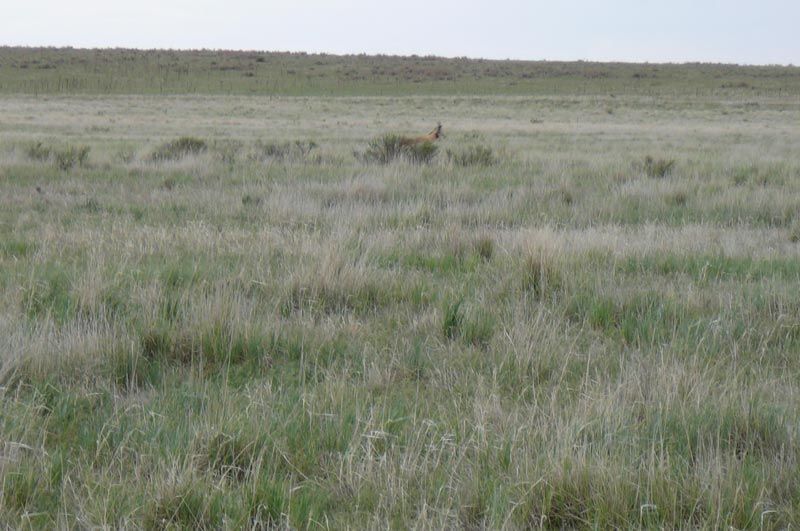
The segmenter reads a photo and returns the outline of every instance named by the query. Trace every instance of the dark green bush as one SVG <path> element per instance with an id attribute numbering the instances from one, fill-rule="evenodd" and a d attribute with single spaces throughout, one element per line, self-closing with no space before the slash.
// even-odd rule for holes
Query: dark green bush
<path id="1" fill-rule="evenodd" d="M 437 146 L 430 142 L 425 142 L 411 145 L 404 143 L 404 137 L 392 134 L 389 134 L 372 140 L 367 149 L 363 154 L 357 155 L 362 161 L 370 163 L 387 164 L 397 159 L 405 159 L 416 164 L 426 164 L 431 162 L 436 155 L 438 150 Z"/>
<path id="2" fill-rule="evenodd" d="M 208 148 L 207 143 L 201 139 L 193 137 L 182 137 L 173 141 L 167 142 L 158 147 L 151 155 L 150 159 L 155 162 L 174 160 L 178 160 L 186 156 L 198 154 L 205 152 Z"/>

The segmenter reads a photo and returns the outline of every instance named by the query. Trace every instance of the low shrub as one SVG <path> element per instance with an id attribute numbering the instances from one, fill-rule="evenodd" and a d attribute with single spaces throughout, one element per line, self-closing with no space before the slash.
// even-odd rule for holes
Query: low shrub
<path id="1" fill-rule="evenodd" d="M 172 141 L 166 142 L 157 148 L 150 156 L 150 161 L 157 162 L 172 160 L 179 160 L 186 156 L 199 154 L 205 152 L 208 148 L 207 144 L 204 140 L 193 137 L 182 137 Z"/>
<path id="2" fill-rule="evenodd" d="M 430 164 L 438 152 L 437 146 L 430 142 L 426 142 L 409 145 L 403 143 L 404 137 L 397 135 L 389 134 L 372 140 L 367 149 L 363 154 L 356 154 L 356 156 L 364 162 L 370 163 L 387 164 L 398 159 L 404 159 L 416 164 Z"/>
<path id="3" fill-rule="evenodd" d="M 448 149 L 446 153 L 449 161 L 458 166 L 489 166 L 497 163 L 497 160 L 491 147 L 479 145 L 475 146 L 470 146 L 462 151 L 452 151 Z"/>

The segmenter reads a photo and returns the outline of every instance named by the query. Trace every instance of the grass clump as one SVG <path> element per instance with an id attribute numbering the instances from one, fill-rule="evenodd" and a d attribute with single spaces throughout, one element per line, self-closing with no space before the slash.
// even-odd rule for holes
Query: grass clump
<path id="1" fill-rule="evenodd" d="M 438 151 L 438 147 L 431 142 L 424 142 L 416 144 L 407 144 L 403 136 L 392 134 L 388 134 L 372 140 L 367 149 L 363 154 L 356 154 L 358 158 L 367 163 L 388 164 L 394 160 L 403 159 L 415 164 L 428 164 L 432 162 Z"/>
<path id="2" fill-rule="evenodd" d="M 142 332 L 140 338 L 140 347 L 142 355 L 148 362 L 157 364 L 168 363 L 189 364 L 200 355 L 198 342 L 188 335 L 179 333 L 164 325 L 153 327 Z"/>
<path id="3" fill-rule="evenodd" d="M 487 349 L 494 334 L 496 322 L 496 319 L 492 313 L 483 309 L 478 309 L 472 311 L 468 318 L 461 324 L 462 338 L 466 343 L 475 347 L 483 349 Z"/>
<path id="4" fill-rule="evenodd" d="M 666 198 L 666 202 L 673 206 L 680 207 L 684 207 L 687 205 L 689 197 L 688 192 L 681 190 L 680 191 L 676 191 L 670 194 Z"/>
<path id="5" fill-rule="evenodd" d="M 108 376 L 119 389 L 128 390 L 137 390 L 157 382 L 160 376 L 160 364 L 151 358 L 144 356 L 140 348 L 133 346 L 128 348 L 119 347 L 112 349 L 108 355 L 107 366 Z"/>
<path id="6" fill-rule="evenodd" d="M 646 175 L 652 178 L 664 178 L 671 174 L 675 165 L 675 159 L 656 159 L 649 155 L 647 155 L 644 160 L 643 168 Z"/>
<path id="7" fill-rule="evenodd" d="M 542 252 L 528 255 L 522 267 L 522 290 L 532 295 L 535 300 L 543 300 L 561 288 L 563 284 L 561 273 L 554 261 L 554 259 L 548 255 Z"/>
<path id="8" fill-rule="evenodd" d="M 205 152 L 208 148 L 207 143 L 203 140 L 198 138 L 185 136 L 165 143 L 158 147 L 150 156 L 150 160 L 154 162 L 158 162 L 174 160 L 179 160 L 189 155 L 196 155 Z"/>
<path id="9" fill-rule="evenodd" d="M 450 340 L 456 339 L 461 334 L 464 321 L 464 314 L 462 310 L 463 299 L 458 300 L 450 303 L 445 306 L 442 324 L 442 330 L 444 337 Z"/>
<path id="10" fill-rule="evenodd" d="M 574 293 L 568 303 L 567 312 L 574 319 L 585 322 L 595 329 L 604 333 L 609 337 L 619 340 L 625 344 L 640 347 L 666 343 L 680 333 L 685 334 L 690 318 L 687 308 L 680 302 L 655 291 L 639 292 L 620 297 L 615 297 L 587 290 Z"/>
<path id="11" fill-rule="evenodd" d="M 264 162 L 276 160 L 277 161 L 292 160 L 301 161 L 305 159 L 318 145 L 314 140 L 300 140 L 281 142 L 265 142 L 261 140 L 256 140 L 254 147 L 254 154 L 250 157 L 257 161 Z"/>
<path id="12" fill-rule="evenodd" d="M 23 240 L 10 239 L 5 241 L 0 241 L 0 257 L 23 258 L 28 256 L 35 252 L 38 247 L 36 243 Z"/>
<path id="13" fill-rule="evenodd" d="M 218 499 L 208 493 L 208 485 L 201 485 L 199 481 L 184 480 L 178 483 L 165 486 L 146 509 L 144 521 L 145 529 L 168 529 L 172 528 L 193 529 L 214 529 L 220 526 L 223 515 L 222 509 L 219 505 Z"/>
<path id="14" fill-rule="evenodd" d="M 738 186 L 742 186 L 755 177 L 758 173 L 758 169 L 756 165 L 753 164 L 736 167 L 732 171 L 731 177 L 734 185 Z"/>
<path id="15" fill-rule="evenodd" d="M 352 312 L 358 315 L 365 315 L 373 313 L 389 302 L 389 296 L 383 286 L 373 281 L 354 281 L 349 285 L 341 285 L 325 279 L 305 283 L 297 282 L 292 285 L 281 306 L 281 315 L 288 316 L 295 312 L 303 310 L 316 314 L 331 315 Z"/>
<path id="16" fill-rule="evenodd" d="M 13 445 L 6 443 L 3 449 L 11 455 L 4 456 L 3 464 L 4 468 L 0 469 L 3 473 L 2 489 L 0 489 L 0 506 L 19 513 L 30 515 L 30 519 L 26 520 L 31 527 L 51 527 L 52 520 L 50 514 L 57 510 L 60 499 L 59 471 L 50 456 L 17 455 Z M 25 447 L 23 451 L 27 454 L 35 450 Z"/>
<path id="17" fill-rule="evenodd" d="M 495 248 L 494 240 L 488 235 L 483 235 L 477 239 L 475 243 L 475 249 L 478 255 L 482 261 L 487 262 L 491 260 L 494 254 L 494 246 Z"/>
<path id="18" fill-rule="evenodd" d="M 268 442 L 257 436 L 242 434 L 232 434 L 218 433 L 206 440 L 200 449 L 201 460 L 200 467 L 217 473 L 221 476 L 230 478 L 240 481 L 246 477 L 257 463 Z"/>
<path id="19" fill-rule="evenodd" d="M 246 506 L 249 510 L 249 521 L 254 529 L 267 529 L 280 528 L 288 508 L 288 500 L 283 486 L 278 482 L 263 479 L 257 482 L 253 489 L 248 489 L 245 501 Z"/>
<path id="20" fill-rule="evenodd" d="M 64 269 L 56 265 L 47 265 L 35 271 L 33 277 L 22 289 L 21 307 L 30 320 L 42 319 L 48 316 L 62 322 L 72 315 L 76 305 L 72 292 L 72 280 Z"/>
<path id="21" fill-rule="evenodd" d="M 80 146 L 69 146 L 63 149 L 54 151 L 55 164 L 61 171 L 68 171 L 77 165 L 83 168 L 87 164 L 90 147 L 85 145 Z"/>
<path id="22" fill-rule="evenodd" d="M 792 226 L 789 232 L 789 242 L 796 243 L 800 242 L 800 222 L 795 221 Z"/>
<path id="23" fill-rule="evenodd" d="M 496 164 L 498 160 L 491 147 L 480 145 L 475 146 L 470 146 L 466 149 L 462 151 L 453 151 L 448 149 L 446 153 L 449 161 L 455 165 L 464 167 L 471 166 L 490 166 Z"/>
<path id="24" fill-rule="evenodd" d="M 252 206 L 257 206 L 263 204 L 263 199 L 262 197 L 250 194 L 246 194 L 242 196 L 241 202 L 244 207 Z"/>
<path id="25" fill-rule="evenodd" d="M 47 161 L 50 157 L 52 153 L 52 148 L 43 144 L 41 141 L 37 141 L 26 146 L 24 149 L 26 156 L 31 160 L 40 162 Z"/>
<path id="26" fill-rule="evenodd" d="M 213 150 L 215 154 L 223 164 L 231 166 L 236 162 L 238 154 L 242 150 L 243 144 L 241 141 L 235 140 L 226 140 L 228 141 L 218 140 L 213 143 Z"/>

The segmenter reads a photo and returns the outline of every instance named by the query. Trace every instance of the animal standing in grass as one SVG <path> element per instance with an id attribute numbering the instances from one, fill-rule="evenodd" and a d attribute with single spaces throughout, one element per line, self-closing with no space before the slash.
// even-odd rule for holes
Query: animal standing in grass
<path id="1" fill-rule="evenodd" d="M 415 137 L 401 137 L 399 142 L 401 147 L 410 147 L 425 143 L 432 143 L 443 136 L 441 123 L 438 123 L 436 128 L 434 129 L 426 135 Z"/>

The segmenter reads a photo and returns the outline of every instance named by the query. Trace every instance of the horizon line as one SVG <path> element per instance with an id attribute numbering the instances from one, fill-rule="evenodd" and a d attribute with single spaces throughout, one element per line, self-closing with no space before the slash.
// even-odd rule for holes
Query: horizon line
<path id="1" fill-rule="evenodd" d="M 248 48 L 173 47 L 148 47 L 115 45 L 101 46 L 62 45 L 0 44 L 0 50 L 5 48 L 61 50 L 124 50 L 148 52 L 164 51 L 175 52 L 227 52 L 310 55 L 341 57 L 360 57 L 421 58 L 481 61 L 546 63 L 584 63 L 607 64 L 650 65 L 705 65 L 751 67 L 768 67 L 799 68 L 793 63 L 742 63 L 708 60 L 686 60 L 642 61 L 619 59 L 587 59 L 583 58 L 563 59 L 539 59 L 511 57 L 493 57 L 458 55 L 423 54 L 417 53 L 408 54 L 388 52 L 350 52 L 346 53 L 321 51 L 264 49 Z"/>

